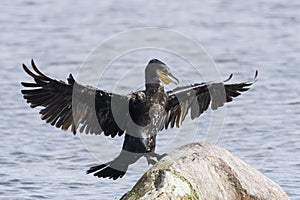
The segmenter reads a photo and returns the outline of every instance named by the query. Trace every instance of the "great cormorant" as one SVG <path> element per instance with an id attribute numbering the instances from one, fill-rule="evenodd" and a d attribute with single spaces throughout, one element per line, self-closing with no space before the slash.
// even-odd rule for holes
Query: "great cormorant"
<path id="1" fill-rule="evenodd" d="M 21 92 L 32 108 L 39 106 L 44 107 L 40 110 L 41 118 L 52 125 L 63 130 L 71 129 L 74 135 L 77 131 L 89 134 L 100 134 L 103 132 L 105 136 L 115 137 L 116 135 L 120 136 L 125 133 L 125 137 L 121 153 L 113 161 L 90 168 L 86 173 L 93 173 L 98 177 L 106 177 L 114 179 L 121 178 L 126 172 L 129 165 L 135 162 L 144 155 L 147 159 L 149 165 L 155 163 L 155 158 L 158 160 L 162 157 L 155 153 L 156 134 L 161 130 L 180 126 L 190 110 L 192 119 L 199 117 L 210 106 L 214 110 L 233 100 L 233 98 L 239 96 L 242 92 L 247 91 L 254 81 L 231 84 L 225 84 L 233 76 L 231 75 L 225 82 L 217 82 L 200 83 L 176 88 L 172 91 L 165 92 L 164 85 L 172 82 L 178 85 L 179 81 L 171 73 L 167 65 L 157 59 L 151 59 L 145 69 L 145 90 L 134 92 L 128 95 L 121 95 L 78 84 L 70 73 L 67 83 L 50 78 L 38 70 L 33 60 L 31 62 L 34 72 L 29 70 L 23 63 L 24 70 L 34 79 L 34 83 L 21 82 L 26 89 Z"/>

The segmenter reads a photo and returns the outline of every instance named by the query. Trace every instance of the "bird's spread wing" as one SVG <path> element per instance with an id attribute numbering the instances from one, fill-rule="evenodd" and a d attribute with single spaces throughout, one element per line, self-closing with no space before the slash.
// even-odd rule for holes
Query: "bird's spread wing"
<path id="1" fill-rule="evenodd" d="M 223 82 L 215 83 L 214 82 L 197 84 L 181 87 L 176 88 L 172 91 L 168 91 L 168 97 L 166 109 L 167 114 L 165 122 L 165 126 L 166 130 L 169 126 L 172 128 L 176 125 L 177 128 L 180 127 L 188 112 L 190 110 L 192 119 L 199 117 L 210 105 L 213 110 L 223 106 L 227 102 L 233 101 L 233 98 L 239 96 L 243 92 L 248 90 L 251 85 L 255 82 L 258 74 L 257 70 L 254 77 L 253 81 L 231 84 L 226 84 L 226 82 L 230 80 L 232 76 L 232 73 L 229 78 Z"/>
<path id="2" fill-rule="evenodd" d="M 28 74 L 34 79 L 34 83 L 28 83 L 24 82 L 20 83 L 27 89 L 22 90 L 23 95 L 32 108 L 39 106 L 44 107 L 40 110 L 41 118 L 52 125 L 67 131 L 70 127 L 74 135 L 76 131 L 94 134 L 101 134 L 103 131 L 105 135 L 113 137 L 122 135 L 124 131 L 121 127 L 126 127 L 115 122 L 111 105 L 112 98 L 117 99 L 115 100 L 121 104 L 123 103 L 128 104 L 128 97 L 110 93 L 90 87 L 84 86 L 77 83 L 71 74 L 70 75 L 66 83 L 62 81 L 58 81 L 50 78 L 40 72 L 33 61 L 31 62 L 34 72 L 30 71 L 23 63 L 23 68 L 27 74 Z M 120 113 L 117 106 L 115 106 L 115 113 Z"/>

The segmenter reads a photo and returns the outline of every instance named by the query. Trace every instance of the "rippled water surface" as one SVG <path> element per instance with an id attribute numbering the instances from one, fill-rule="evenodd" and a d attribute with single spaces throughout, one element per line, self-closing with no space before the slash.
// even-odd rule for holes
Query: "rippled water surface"
<path id="1" fill-rule="evenodd" d="M 131 188 L 147 168 L 143 159 L 130 168 L 124 178 L 116 181 L 98 179 L 85 174 L 85 169 L 98 162 L 85 148 L 78 136 L 73 137 L 71 133 L 58 130 L 40 120 L 37 109 L 31 110 L 22 98 L 20 81 L 29 80 L 21 68 L 21 63 L 29 63 L 31 58 L 35 58 L 38 64 L 43 71 L 55 78 L 65 80 L 70 72 L 75 74 L 86 56 L 96 45 L 114 34 L 134 28 L 143 27 L 167 27 L 185 34 L 203 46 L 215 62 L 224 79 L 229 73 L 235 73 L 235 81 L 248 80 L 253 74 L 255 69 L 259 69 L 259 80 L 251 90 L 227 106 L 225 123 L 218 144 L 222 146 L 279 184 L 292 199 L 300 199 L 300 134 L 299 130 L 300 100 L 300 55 L 300 2 L 275 0 L 265 1 L 256 0 L 247 2 L 237 1 L 189 1 L 182 3 L 171 1 L 113 1 L 107 0 L 101 1 L 34 1 L 26 0 L 9 1 L 3 0 L 0 4 L 0 59 L 1 103 L 0 128 L 1 132 L 0 183 L 0 199 L 118 199 Z M 175 60 L 171 58 L 163 61 L 174 65 L 170 67 L 183 72 L 186 78 L 192 82 L 204 80 L 196 80 L 195 76 L 184 67 L 176 64 Z M 152 52 L 129 57 L 124 65 L 132 65 L 137 62 L 146 64 Z M 208 114 L 200 118 L 198 134 L 194 141 L 200 141 L 207 127 Z M 107 78 L 103 89 L 112 89 L 117 77 Z M 159 147 L 165 145 L 172 131 L 158 138 Z M 103 155 L 108 149 L 101 149 Z M 178 43 L 180 49 L 180 41 L 173 41 Z"/>

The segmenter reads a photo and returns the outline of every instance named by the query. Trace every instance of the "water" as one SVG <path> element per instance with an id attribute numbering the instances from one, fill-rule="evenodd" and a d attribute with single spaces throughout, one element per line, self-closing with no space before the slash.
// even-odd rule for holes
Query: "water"
<path id="1" fill-rule="evenodd" d="M 131 167 L 123 179 L 116 181 L 98 179 L 85 175 L 85 170 L 98 161 L 84 148 L 79 137 L 73 137 L 70 132 L 65 133 L 42 122 L 39 118 L 38 111 L 29 109 L 20 93 L 20 81 L 28 80 L 21 68 L 21 63 L 27 63 L 34 57 L 43 71 L 53 77 L 64 80 L 70 72 L 75 73 L 87 54 L 100 42 L 116 33 L 134 28 L 149 26 L 168 27 L 186 34 L 204 46 L 216 63 L 221 73 L 225 77 L 234 71 L 236 81 L 251 77 L 255 69 L 259 69 L 259 80 L 252 90 L 234 102 L 228 105 L 226 118 L 222 134 L 218 143 L 225 148 L 266 175 L 280 185 L 292 199 L 300 199 L 300 139 L 299 135 L 300 93 L 299 85 L 300 61 L 299 53 L 300 47 L 300 16 L 299 11 L 300 3 L 296 1 L 283 2 L 278 0 L 264 1 L 257 0 L 249 2 L 231 1 L 190 1 L 186 3 L 175 3 L 171 1 L 153 1 L 149 2 L 125 1 L 88 1 L 1 1 L 0 5 L 1 15 L 0 50 L 1 112 L 0 119 L 1 141 L 0 146 L 1 150 L 0 195 L 1 199 L 118 199 L 133 186 L 145 170 L 144 160 Z M 188 80 L 194 80 L 193 74 L 177 66 L 176 71 L 183 70 Z M 200 119 L 200 127 L 206 127 L 205 115 Z M 144 58 L 130 58 L 129 63 L 140 62 Z M 173 61 L 163 60 L 169 63 Z"/>

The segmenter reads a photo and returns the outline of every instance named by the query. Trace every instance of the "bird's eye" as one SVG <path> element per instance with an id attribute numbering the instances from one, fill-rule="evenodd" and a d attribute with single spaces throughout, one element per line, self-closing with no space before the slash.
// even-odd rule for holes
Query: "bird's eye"
<path id="1" fill-rule="evenodd" d="M 166 74 L 168 74 L 168 69 L 167 68 L 163 68 L 161 71 Z"/>

